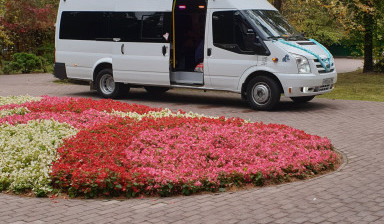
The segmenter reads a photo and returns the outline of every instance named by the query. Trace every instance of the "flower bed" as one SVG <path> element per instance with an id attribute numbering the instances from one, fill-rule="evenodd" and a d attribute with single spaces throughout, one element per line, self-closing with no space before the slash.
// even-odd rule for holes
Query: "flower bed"
<path id="1" fill-rule="evenodd" d="M 238 118 L 210 117 L 180 111 L 175 113 L 167 109 L 151 108 L 146 106 L 122 103 L 110 100 L 95 100 L 80 98 L 67 98 L 43 97 L 24 101 L 14 98 L 17 103 L 13 104 L 8 98 L 7 103 L 0 106 L 0 137 L 9 140 L 0 142 L 0 155 L 7 159 L 0 161 L 0 167 L 8 167 L 0 171 L 0 190 L 12 190 L 17 192 L 31 189 L 38 195 L 44 195 L 58 189 L 67 192 L 72 196 L 84 195 L 88 197 L 105 196 L 169 195 L 182 194 L 187 195 L 202 191 L 215 191 L 232 186 L 241 186 L 247 184 L 262 185 L 265 180 L 284 181 L 292 177 L 303 178 L 325 170 L 333 169 L 338 157 L 328 139 L 310 135 L 304 132 L 284 125 L 256 123 L 250 123 Z M 24 155 L 33 155 L 26 159 Z M 7 101 L 0 98 L 0 102 Z"/>

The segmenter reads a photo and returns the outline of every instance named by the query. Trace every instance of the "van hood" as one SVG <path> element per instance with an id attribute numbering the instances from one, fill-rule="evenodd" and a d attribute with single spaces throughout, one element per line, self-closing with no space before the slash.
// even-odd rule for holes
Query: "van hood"
<path id="1" fill-rule="evenodd" d="M 311 41 L 286 41 L 287 43 L 292 44 L 298 46 L 298 48 L 296 47 L 291 46 L 279 41 L 275 41 L 274 43 L 279 47 L 283 49 L 289 53 L 294 54 L 301 55 L 307 58 L 307 59 L 311 59 L 313 60 L 317 59 L 313 54 L 306 52 L 309 51 L 315 53 L 315 54 L 320 56 L 321 59 L 328 59 L 329 57 L 327 52 L 321 47 L 315 43 Z M 299 49 L 302 48 L 306 50 Z M 331 54 L 332 58 L 334 57 Z"/>

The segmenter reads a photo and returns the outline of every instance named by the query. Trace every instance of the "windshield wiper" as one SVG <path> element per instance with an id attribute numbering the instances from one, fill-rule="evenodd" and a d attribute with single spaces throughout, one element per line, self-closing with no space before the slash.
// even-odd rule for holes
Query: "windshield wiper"
<path id="1" fill-rule="evenodd" d="M 306 40 L 306 39 L 303 34 L 298 34 L 300 35 L 293 35 L 288 37 L 289 41 L 290 40 L 292 39 L 297 41 L 298 40 Z"/>
<path id="2" fill-rule="evenodd" d="M 289 40 L 287 41 L 292 40 L 303 40 L 305 39 L 303 35 L 299 34 L 301 35 L 284 36 L 270 36 L 266 38 L 276 40 L 280 39 Z"/>
<path id="3" fill-rule="evenodd" d="M 275 39 L 273 40 L 282 39 L 280 38 L 284 39 L 288 37 L 285 36 L 270 36 L 266 38 L 271 39 Z"/>

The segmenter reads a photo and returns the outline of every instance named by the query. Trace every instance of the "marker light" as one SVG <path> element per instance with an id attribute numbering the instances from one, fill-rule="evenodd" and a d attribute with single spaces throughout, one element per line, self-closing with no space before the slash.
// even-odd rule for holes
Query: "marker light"
<path id="1" fill-rule="evenodd" d="M 204 9 L 206 7 L 203 5 L 199 5 L 200 10 L 201 9 Z"/>
<path id="2" fill-rule="evenodd" d="M 280 60 L 277 58 L 272 58 L 272 60 L 275 64 L 276 63 Z"/>
<path id="3" fill-rule="evenodd" d="M 180 4 L 179 9 L 183 10 L 186 9 L 186 5 L 181 5 Z"/>

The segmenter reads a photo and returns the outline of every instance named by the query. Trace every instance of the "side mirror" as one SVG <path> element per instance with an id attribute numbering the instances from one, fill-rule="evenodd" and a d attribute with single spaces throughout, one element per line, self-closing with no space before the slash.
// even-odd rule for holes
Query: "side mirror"
<path id="1" fill-rule="evenodd" d="M 246 39 L 245 44 L 246 48 L 255 53 L 255 55 L 267 55 L 269 54 L 269 50 L 267 49 L 263 43 L 263 41 L 252 29 L 248 29 L 248 31 L 246 35 Z"/>
<path id="2" fill-rule="evenodd" d="M 254 51 L 255 47 L 258 43 L 257 35 L 256 34 L 252 29 L 248 29 L 245 36 L 244 44 L 247 50 L 248 49 Z"/>

